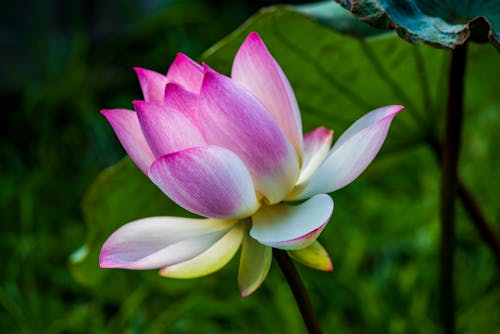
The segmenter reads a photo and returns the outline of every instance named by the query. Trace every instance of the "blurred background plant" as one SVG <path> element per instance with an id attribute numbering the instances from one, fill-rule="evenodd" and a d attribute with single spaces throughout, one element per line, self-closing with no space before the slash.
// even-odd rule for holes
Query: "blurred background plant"
<path id="1" fill-rule="evenodd" d="M 86 1 L 2 2 L 0 40 L 2 54 L 0 92 L 4 108 L 0 131 L 0 249 L 3 255 L 0 267 L 0 332 L 42 332 L 241 333 L 304 333 L 304 328 L 288 288 L 275 265 L 262 288 L 249 298 L 240 299 L 236 285 L 236 263 L 207 278 L 183 281 L 159 278 L 156 272 L 128 272 L 99 269 L 95 252 L 112 230 L 132 219 L 155 214 L 171 214 L 172 204 L 126 160 L 101 174 L 80 205 L 83 194 L 102 169 L 115 163 L 125 154 L 98 110 L 107 107 L 131 108 L 131 101 L 141 97 L 133 65 L 165 72 L 178 50 L 227 73 L 235 50 L 249 30 L 258 31 L 291 80 L 303 113 L 305 131 L 321 125 L 335 129 L 337 135 L 362 114 L 384 104 L 404 104 L 409 111 L 394 123 L 383 153 L 363 176 L 350 187 L 335 194 L 336 208 L 330 225 L 320 239 L 332 256 L 336 269 L 330 275 L 300 267 L 325 332 L 352 333 L 439 333 L 437 276 L 439 235 L 438 212 L 439 166 L 425 139 L 440 130 L 444 112 L 448 58 L 442 51 L 404 43 L 391 34 L 380 33 L 364 26 L 355 29 L 341 24 L 343 16 L 328 16 L 334 6 L 322 9 L 323 16 L 310 19 L 311 7 L 265 9 L 227 36 L 259 8 L 273 1 L 114 1 Z M 500 118 L 498 53 L 489 45 L 470 44 L 466 86 L 466 117 L 460 172 L 489 220 L 498 231 L 500 212 L 498 201 L 500 157 L 498 151 Z M 496 315 L 500 306 L 499 270 L 491 251 L 484 245 L 462 209 L 458 209 L 456 269 L 457 329 L 465 333 L 500 333 L 500 320 Z M 202 58 L 198 55 L 218 41 Z"/>

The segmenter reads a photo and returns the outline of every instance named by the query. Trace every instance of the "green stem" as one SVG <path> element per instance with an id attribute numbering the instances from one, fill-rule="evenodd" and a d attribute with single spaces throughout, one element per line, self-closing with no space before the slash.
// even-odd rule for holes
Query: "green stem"
<path id="1" fill-rule="evenodd" d="M 448 96 L 446 118 L 446 125 L 444 138 L 442 162 L 441 205 L 440 215 L 441 217 L 441 244 L 440 271 L 441 311 L 444 332 L 448 334 L 455 334 L 454 299 L 454 254 L 455 240 L 454 236 L 455 228 L 455 196 L 457 192 L 457 170 L 462 123 L 464 91 L 464 81 L 466 58 L 466 45 L 464 44 L 455 48 L 452 52 L 448 86 Z"/>
<path id="2" fill-rule="evenodd" d="M 273 249 L 273 254 L 282 272 L 285 277 L 294 297 L 301 314 L 309 334 L 318 334 L 323 333 L 307 292 L 298 272 L 286 251 L 277 249 Z"/>

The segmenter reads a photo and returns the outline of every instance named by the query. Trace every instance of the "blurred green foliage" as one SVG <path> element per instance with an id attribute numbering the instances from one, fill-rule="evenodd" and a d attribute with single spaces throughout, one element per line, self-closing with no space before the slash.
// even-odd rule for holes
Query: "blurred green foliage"
<path id="1" fill-rule="evenodd" d="M 96 258 L 99 245 L 114 229 L 132 219 L 157 214 L 177 215 L 171 204 L 127 159 L 102 173 L 84 198 L 83 217 L 78 203 L 99 170 L 116 162 L 124 153 L 98 109 L 106 107 L 131 107 L 130 101 L 142 97 L 132 69 L 133 65 L 165 71 L 178 50 L 194 57 L 229 33 L 264 3 L 220 1 L 114 1 L 91 1 L 28 3 L 26 9 L 13 2 L 2 2 L 2 54 L 0 91 L 6 114 L 0 125 L 0 248 L 3 255 L 0 270 L 0 332 L 165 333 L 304 333 L 304 328 L 292 297 L 275 264 L 262 287 L 252 296 L 241 300 L 236 286 L 237 260 L 213 276 L 192 280 L 173 280 L 158 277 L 156 271 L 99 270 Z M 335 32 L 306 16 L 285 8 L 266 9 L 207 52 L 203 57 L 215 69 L 227 72 L 235 50 L 250 29 L 258 31 L 291 80 L 302 110 L 306 130 L 322 125 L 335 129 L 337 138 L 348 125 L 366 111 L 383 104 L 405 104 L 409 109 L 396 119 L 382 155 L 357 182 L 333 195 L 337 205 L 331 222 L 320 239 L 331 254 L 336 268 L 331 274 L 300 267 L 326 333 L 438 333 L 437 298 L 438 220 L 437 201 L 439 174 L 435 158 L 422 139 L 439 131 L 444 100 L 448 53 L 423 46 L 414 47 L 390 36 L 362 41 Z M 498 225 L 500 214 L 497 197 L 500 157 L 497 152 L 499 116 L 498 57 L 491 46 L 471 45 L 467 80 L 466 120 L 460 173 L 479 200 L 489 220 Z M 458 329 L 465 333 L 500 333 L 500 321 L 496 315 L 500 306 L 499 271 L 489 250 L 482 244 L 463 211 L 459 209 L 457 269 Z M 89 248 L 78 248 L 87 241 Z M 66 264 L 71 253 L 73 264 Z"/>

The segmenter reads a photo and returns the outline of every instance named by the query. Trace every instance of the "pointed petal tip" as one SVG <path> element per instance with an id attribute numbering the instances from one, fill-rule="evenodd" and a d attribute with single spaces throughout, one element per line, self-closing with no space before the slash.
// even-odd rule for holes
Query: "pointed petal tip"
<path id="1" fill-rule="evenodd" d="M 388 115 L 386 116 L 391 116 L 395 115 L 404 109 L 405 109 L 405 107 L 401 105 L 391 105 L 386 107 L 387 108 L 390 110 Z"/>
<path id="2" fill-rule="evenodd" d="M 168 267 L 164 267 L 158 270 L 158 275 L 163 277 L 167 277 L 168 279 Z"/>
<path id="3" fill-rule="evenodd" d="M 120 266 L 120 264 L 114 261 L 113 260 L 112 255 L 113 257 L 112 252 L 110 252 L 108 248 L 108 244 L 109 238 L 103 245 L 100 252 L 99 257 L 99 267 L 104 269 L 121 268 L 126 269 L 126 266 Z"/>
<path id="4" fill-rule="evenodd" d="M 140 107 L 146 103 L 146 101 L 142 100 L 133 100 L 132 103 L 134 106 L 135 107 Z"/>
<path id="5" fill-rule="evenodd" d="M 220 74 L 212 68 L 207 64 L 204 62 L 202 62 L 202 67 L 204 76 L 208 74 L 215 75 Z"/>
<path id="6" fill-rule="evenodd" d="M 132 103 L 134 107 L 136 110 L 137 112 L 137 109 L 144 109 L 150 107 L 148 106 L 153 106 L 160 107 L 164 104 L 154 101 L 137 100 L 133 100 Z"/>
<path id="7" fill-rule="evenodd" d="M 131 110 L 120 108 L 116 108 L 112 109 L 101 109 L 100 112 L 104 117 L 109 120 L 115 117 L 121 117 L 117 115 L 123 115 L 124 112 L 133 112 L 135 111 Z"/>
<path id="8" fill-rule="evenodd" d="M 104 256 L 102 250 L 99 256 L 99 267 L 102 268 L 112 268 L 111 264 L 107 262 Z"/>
<path id="9" fill-rule="evenodd" d="M 197 63 L 192 59 L 184 53 L 182 52 L 177 52 L 175 57 L 173 63 L 176 62 L 185 62 L 185 61 L 199 65 L 198 63 Z"/>
<path id="10" fill-rule="evenodd" d="M 258 32 L 253 31 L 249 33 L 246 39 L 249 40 L 262 41 L 262 39 L 258 33 Z"/>
<path id="11" fill-rule="evenodd" d="M 147 69 L 140 67 L 135 66 L 134 68 L 133 66 L 133 69 L 136 73 L 138 76 L 143 74 L 145 71 L 149 71 Z"/>
<path id="12" fill-rule="evenodd" d="M 304 135 L 304 144 L 306 147 L 308 143 L 313 143 L 327 141 L 332 140 L 334 132 L 333 130 L 325 128 L 326 127 L 319 127 L 305 134 Z M 303 153 L 306 154 L 306 152 Z"/>
<path id="13" fill-rule="evenodd" d="M 148 76 L 157 77 L 164 77 L 164 75 L 153 70 L 148 69 L 136 66 L 132 68 L 140 81 L 143 80 L 147 80 L 148 78 Z"/>
<path id="14" fill-rule="evenodd" d="M 301 249 L 293 250 L 289 250 L 288 253 L 292 259 L 314 269 L 326 272 L 331 272 L 333 269 L 333 265 L 331 259 L 326 250 L 320 243 L 316 240 L 307 247 Z"/>
<path id="15" fill-rule="evenodd" d="M 254 291 L 250 290 L 240 290 L 240 296 L 243 298 L 250 296 Z"/>
<path id="16" fill-rule="evenodd" d="M 112 109 L 101 109 L 100 112 L 104 117 L 108 118 L 109 114 L 110 113 Z"/>
<path id="17" fill-rule="evenodd" d="M 297 155 L 300 159 L 302 155 L 302 125 L 299 107 L 297 103 L 295 95 L 288 79 L 278 63 L 271 54 L 264 42 L 256 32 L 249 34 L 238 50 L 233 61 L 231 76 L 234 81 L 242 86 L 259 100 L 259 101 L 272 116 L 278 124 L 285 135 L 295 150 Z"/>

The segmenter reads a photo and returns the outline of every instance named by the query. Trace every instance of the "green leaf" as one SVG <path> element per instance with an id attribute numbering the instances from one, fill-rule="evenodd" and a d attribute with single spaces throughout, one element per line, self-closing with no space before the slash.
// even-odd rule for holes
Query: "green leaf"
<path id="1" fill-rule="evenodd" d="M 321 23 L 326 25 L 337 31 L 359 37 L 366 37 L 384 34 L 388 34 L 387 30 L 380 29 L 372 26 L 355 18 L 354 15 L 333 1 L 323 1 L 319 2 L 293 6 L 297 11 L 309 16 Z"/>
<path id="2" fill-rule="evenodd" d="M 99 255 L 100 249 L 105 240 L 119 227 L 133 220 L 153 216 L 181 216 L 192 217 L 193 215 L 178 206 L 162 193 L 134 164 L 130 159 L 126 158 L 114 166 L 103 171 L 85 195 L 82 206 L 84 215 L 88 228 L 88 236 L 86 244 L 72 254 L 70 259 L 72 273 L 79 282 L 86 285 L 96 285 L 111 271 L 99 268 Z"/>
<path id="3" fill-rule="evenodd" d="M 490 41 L 500 52 L 500 0 L 453 0 L 449 1 L 417 0 L 398 1 L 394 0 L 335 0 L 361 20 L 381 29 L 395 29 L 401 37 L 412 43 L 423 42 L 437 47 L 453 48 L 464 43 L 469 39 L 478 42 Z"/>
<path id="4" fill-rule="evenodd" d="M 348 33 L 337 32 L 324 24 L 325 20 L 318 21 L 289 7 L 272 7 L 263 10 L 245 23 L 242 27 L 207 51 L 202 58 L 214 68 L 229 74 L 233 57 L 240 44 L 249 32 L 256 31 L 260 34 L 271 52 L 283 69 L 292 84 L 301 109 L 304 131 L 309 131 L 319 126 L 324 126 L 334 130 L 338 136 L 357 119 L 369 111 L 385 105 L 402 104 L 408 109 L 396 117 L 384 150 L 396 150 L 413 145 L 426 135 L 423 130 L 433 132 L 433 125 L 429 115 L 439 115 L 443 106 L 442 85 L 446 76 L 447 55 L 439 50 L 403 43 L 394 35 L 378 35 L 363 39 L 355 38 Z M 424 63 L 424 59 L 432 61 Z"/>

